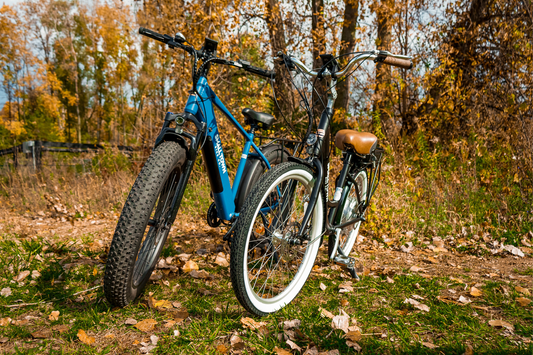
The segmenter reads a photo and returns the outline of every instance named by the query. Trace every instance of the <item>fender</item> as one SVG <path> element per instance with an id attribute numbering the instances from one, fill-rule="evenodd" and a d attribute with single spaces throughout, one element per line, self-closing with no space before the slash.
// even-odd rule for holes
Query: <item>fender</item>
<path id="1" fill-rule="evenodd" d="M 246 163 L 238 190 L 235 199 L 235 211 L 240 212 L 246 198 L 252 189 L 254 184 L 258 181 L 260 177 L 267 168 L 266 164 L 260 159 L 258 155 L 251 153 Z M 279 163 L 287 161 L 291 154 L 288 150 L 283 148 L 280 144 L 275 144 L 264 147 L 259 147 L 267 159 L 271 163 Z"/>

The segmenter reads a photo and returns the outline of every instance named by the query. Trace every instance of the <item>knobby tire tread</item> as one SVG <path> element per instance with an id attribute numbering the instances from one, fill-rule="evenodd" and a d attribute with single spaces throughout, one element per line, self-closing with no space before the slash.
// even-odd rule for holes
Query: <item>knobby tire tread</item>
<path id="1" fill-rule="evenodd" d="M 118 221 L 108 255 L 104 279 L 104 290 L 107 300 L 114 306 L 123 307 L 129 304 L 134 299 L 128 299 L 128 292 L 131 287 L 133 270 L 136 258 L 147 224 L 148 220 L 156 202 L 161 189 L 164 185 L 169 175 L 179 164 L 183 167 L 186 157 L 186 152 L 178 143 L 169 141 L 163 143 L 154 149 L 138 176 L 128 196 Z M 134 298 L 138 297 L 146 283 L 142 283 L 142 287 L 136 294 Z"/>

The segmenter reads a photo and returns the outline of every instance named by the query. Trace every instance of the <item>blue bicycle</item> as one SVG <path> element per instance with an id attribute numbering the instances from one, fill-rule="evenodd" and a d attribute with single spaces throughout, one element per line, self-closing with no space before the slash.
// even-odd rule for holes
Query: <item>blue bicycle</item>
<path id="1" fill-rule="evenodd" d="M 160 133 L 155 142 L 155 147 L 138 176 L 130 192 L 119 219 L 109 251 L 104 280 L 104 289 L 107 300 L 115 306 L 124 307 L 140 295 L 147 283 L 158 259 L 179 209 L 181 201 L 199 150 L 202 152 L 212 191 L 214 201 L 207 213 L 208 224 L 214 228 L 224 221 L 231 224 L 236 219 L 247 195 L 254 184 L 266 170 L 283 161 L 289 154 L 280 143 L 259 147 L 253 142 L 255 131 L 270 128 L 275 121 L 272 115 L 245 108 L 242 112 L 249 129 L 245 130 L 228 110 L 209 86 L 207 78 L 211 64 L 222 64 L 237 67 L 266 78 L 274 79 L 274 72 L 252 66 L 247 61 L 230 61 L 216 56 L 218 42 L 207 38 L 202 48 L 197 50 L 189 44 L 180 32 L 174 36 L 164 35 L 141 27 L 138 33 L 167 44 L 171 48 L 181 48 L 193 57 L 193 85 L 183 113 L 167 113 Z M 218 108 L 230 121 L 244 138 L 245 143 L 234 181 L 231 186 L 213 107 Z M 185 129 L 186 122 L 191 122 L 197 133 L 191 133 Z"/>

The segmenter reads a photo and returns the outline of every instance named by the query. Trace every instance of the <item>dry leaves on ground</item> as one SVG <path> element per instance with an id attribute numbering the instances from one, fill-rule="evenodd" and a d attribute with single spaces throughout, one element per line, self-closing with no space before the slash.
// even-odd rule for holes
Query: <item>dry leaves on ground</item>
<path id="1" fill-rule="evenodd" d="M 501 320 L 491 320 L 487 323 L 489 323 L 489 325 L 497 328 L 505 328 L 511 331 L 514 331 L 514 326 L 511 324 L 505 321 Z"/>
<path id="2" fill-rule="evenodd" d="M 515 290 L 520 293 L 522 293 L 522 294 L 527 296 L 531 295 L 530 291 L 526 288 L 524 288 L 520 286 L 515 286 Z"/>
<path id="3" fill-rule="evenodd" d="M 157 321 L 153 319 L 145 319 L 141 321 L 134 325 L 134 327 L 144 332 L 147 332 L 152 331 L 157 323 Z"/>
<path id="4" fill-rule="evenodd" d="M 11 288 L 9 287 L 5 287 L 7 288 L 4 288 L 0 291 L 0 295 L 6 297 L 7 297 L 11 296 L 12 292 Z"/>
<path id="5" fill-rule="evenodd" d="M 326 285 L 321 282 L 319 286 L 319 288 L 323 291 L 325 291 L 327 287 Z"/>
<path id="6" fill-rule="evenodd" d="M 530 299 L 522 297 L 519 297 L 515 300 L 523 307 L 527 307 L 532 301 Z"/>
<path id="7" fill-rule="evenodd" d="M 274 350 L 275 354 L 280 355 L 292 355 L 292 353 L 282 348 L 280 348 L 276 346 L 275 348 L 274 346 L 273 352 Z"/>
<path id="8" fill-rule="evenodd" d="M 188 273 L 194 270 L 198 270 L 199 268 L 197 264 L 197 263 L 192 260 L 188 260 L 184 265 L 182 268 L 183 272 Z"/>
<path id="9" fill-rule="evenodd" d="M 231 345 L 234 350 L 241 350 L 243 349 L 245 345 L 243 341 L 240 337 L 236 335 L 232 335 L 230 339 L 230 343 Z"/>
<path id="10" fill-rule="evenodd" d="M 50 315 L 48 317 L 49 320 L 52 321 L 57 321 L 59 317 L 60 312 L 58 311 L 52 311 Z"/>
<path id="11" fill-rule="evenodd" d="M 482 292 L 478 289 L 476 287 L 472 287 L 470 291 L 470 295 L 476 297 L 478 297 L 482 296 Z"/>
<path id="12" fill-rule="evenodd" d="M 215 260 L 215 264 L 216 264 L 223 267 L 228 267 L 229 265 L 229 263 L 226 258 L 224 253 L 223 252 L 219 252 Z"/>
<path id="13" fill-rule="evenodd" d="M 403 303 L 412 305 L 416 308 L 423 311 L 428 312 L 430 311 L 430 307 L 415 300 L 411 298 L 406 298 Z"/>
<path id="14" fill-rule="evenodd" d="M 243 317 L 240 321 L 244 328 L 247 328 L 253 330 L 257 330 L 261 333 L 264 334 L 268 333 L 267 326 L 266 328 L 267 324 L 266 322 L 258 322 L 251 318 L 247 317 Z"/>
<path id="15" fill-rule="evenodd" d="M 81 342 L 85 343 L 83 344 L 92 345 L 94 342 L 95 344 L 95 338 L 88 335 L 87 335 L 85 331 L 81 329 L 78 330 L 77 336 Z"/>
<path id="16" fill-rule="evenodd" d="M 439 347 L 434 344 L 429 342 L 422 342 L 422 346 L 423 345 L 428 348 L 433 349 L 435 349 Z"/>

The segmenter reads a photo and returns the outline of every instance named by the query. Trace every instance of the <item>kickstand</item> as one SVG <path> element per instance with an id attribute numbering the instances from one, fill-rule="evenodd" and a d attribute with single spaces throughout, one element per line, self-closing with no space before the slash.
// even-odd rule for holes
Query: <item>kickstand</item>
<path id="1" fill-rule="evenodd" d="M 353 278 L 357 280 L 358 281 L 360 281 L 360 277 L 357 275 L 356 270 L 355 268 L 347 268 L 348 271 L 352 277 Z"/>

